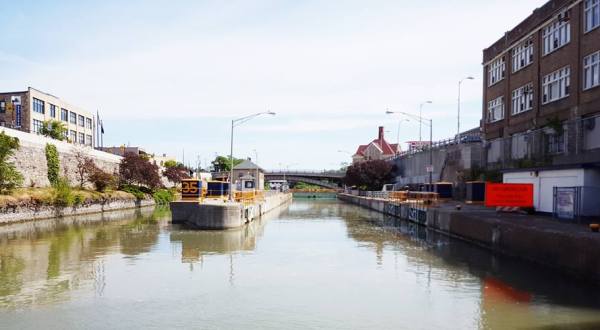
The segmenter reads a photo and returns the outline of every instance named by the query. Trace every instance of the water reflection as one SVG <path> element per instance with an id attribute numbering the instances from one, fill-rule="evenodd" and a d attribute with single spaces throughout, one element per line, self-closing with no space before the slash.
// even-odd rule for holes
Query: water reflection
<path id="1" fill-rule="evenodd" d="M 131 210 L 22 223 L 0 227 L 0 307 L 11 308 L 21 308 L 32 304 L 41 305 L 68 299 L 68 292 L 90 284 L 100 296 L 105 285 L 103 256 L 119 252 L 129 256 L 135 256 L 149 251 L 157 241 L 159 231 L 156 220 L 160 216 L 162 210 L 145 209 Z"/>

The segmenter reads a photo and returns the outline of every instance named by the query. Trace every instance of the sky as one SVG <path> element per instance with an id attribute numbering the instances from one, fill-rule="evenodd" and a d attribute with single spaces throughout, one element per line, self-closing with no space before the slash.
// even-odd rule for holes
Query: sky
<path id="1" fill-rule="evenodd" d="M 0 32 L 0 91 L 19 91 L 31 86 L 92 112 L 99 111 L 105 127 L 104 146 L 139 145 L 151 153 L 171 155 L 190 165 L 207 164 L 218 154 L 229 155 L 231 120 L 258 112 L 274 111 L 276 116 L 260 116 L 234 129 L 234 157 L 251 157 L 266 169 L 333 169 L 348 161 L 359 144 L 366 144 L 377 137 L 378 126 L 385 126 L 386 137 L 390 143 L 419 140 L 419 125 L 415 120 L 400 123 L 401 115 L 385 115 L 386 110 L 418 114 L 420 103 L 433 101 L 423 106 L 423 117 L 433 119 L 433 140 L 451 138 L 457 133 L 458 80 L 471 75 L 476 80 L 463 82 L 461 92 L 461 129 L 479 127 L 482 110 L 482 52 L 546 1 L 540 0 L 323 1 L 273 0 L 158 1 L 148 0 L 115 1 L 18 1 L 0 0 L 0 7 L 6 9 Z M 429 127 L 422 126 L 423 141 L 429 139 Z"/>

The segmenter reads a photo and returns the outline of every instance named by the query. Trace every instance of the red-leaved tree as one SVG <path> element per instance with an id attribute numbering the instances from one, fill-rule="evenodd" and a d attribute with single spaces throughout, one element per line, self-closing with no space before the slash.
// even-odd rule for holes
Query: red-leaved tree
<path id="1" fill-rule="evenodd" d="M 159 174 L 159 169 L 157 165 L 152 163 L 139 155 L 134 153 L 126 153 L 121 161 L 119 168 L 119 174 L 120 184 L 133 184 L 147 187 L 153 190 L 162 186 L 162 183 Z"/>
<path id="2" fill-rule="evenodd" d="M 182 179 L 186 179 L 190 178 L 188 171 L 183 165 L 179 164 L 179 165 L 167 167 L 163 172 L 163 175 L 171 182 L 175 184 L 178 184 Z"/>
<path id="3" fill-rule="evenodd" d="M 344 179 L 344 183 L 349 186 L 355 186 L 362 190 L 369 190 L 374 191 L 381 190 L 384 184 L 387 184 L 391 182 L 393 178 L 392 171 L 394 166 L 390 162 L 382 160 L 371 160 L 353 164 L 347 168 L 346 174 Z"/>

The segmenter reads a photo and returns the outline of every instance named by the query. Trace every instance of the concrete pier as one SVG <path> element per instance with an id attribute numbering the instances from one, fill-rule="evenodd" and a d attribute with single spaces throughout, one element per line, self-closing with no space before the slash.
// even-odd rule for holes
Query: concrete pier
<path id="1" fill-rule="evenodd" d="M 237 228 L 251 221 L 288 202 L 292 199 L 292 195 L 288 193 L 280 193 L 268 195 L 263 200 L 247 205 L 240 203 L 231 203 L 227 201 L 207 199 L 200 203 L 198 202 L 182 201 L 170 202 L 173 223 L 181 223 L 197 229 L 208 229 L 219 230 Z"/>
<path id="2" fill-rule="evenodd" d="M 339 194 L 338 199 L 395 217 L 414 222 L 450 236 L 467 241 L 499 253 L 546 265 L 579 278 L 600 282 L 600 234 L 591 232 L 586 226 L 556 222 L 537 216 L 500 213 L 479 206 L 473 207 L 464 206 L 460 212 L 450 205 L 446 207 L 414 208 L 406 204 L 400 205 L 386 200 L 343 194 Z"/>

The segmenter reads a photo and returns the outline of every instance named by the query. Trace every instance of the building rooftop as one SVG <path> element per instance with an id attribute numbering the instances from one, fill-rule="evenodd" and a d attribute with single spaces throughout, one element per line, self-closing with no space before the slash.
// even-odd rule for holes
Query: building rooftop
<path id="1" fill-rule="evenodd" d="M 257 169 L 264 172 L 264 170 L 259 166 L 254 163 L 249 159 L 245 159 L 243 162 L 233 167 L 235 168 L 232 169 L 237 170 L 255 170 Z"/>
<path id="2" fill-rule="evenodd" d="M 379 127 L 379 133 L 378 138 L 374 140 L 370 143 L 365 145 L 360 145 L 357 150 L 355 154 L 359 156 L 364 156 L 364 153 L 368 146 L 372 144 L 382 151 L 383 155 L 395 155 L 397 151 L 399 151 L 399 144 L 390 144 L 385 140 L 384 133 L 384 127 Z"/>

